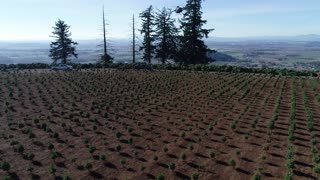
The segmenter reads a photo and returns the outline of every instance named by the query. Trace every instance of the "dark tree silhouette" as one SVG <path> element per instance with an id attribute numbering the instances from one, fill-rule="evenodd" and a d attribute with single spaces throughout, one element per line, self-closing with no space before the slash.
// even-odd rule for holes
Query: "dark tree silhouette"
<path id="1" fill-rule="evenodd" d="M 103 43 L 104 49 L 104 53 L 101 57 L 100 62 L 101 63 L 104 65 L 109 64 L 107 63 L 112 63 L 113 57 L 110 56 L 110 54 L 108 54 L 107 44 L 106 31 L 106 23 L 105 19 L 104 6 L 103 8 L 103 39 L 104 45 Z"/>
<path id="2" fill-rule="evenodd" d="M 203 64 L 208 63 L 210 59 L 207 55 L 211 50 L 207 47 L 202 39 L 208 37 L 208 34 L 214 29 L 203 29 L 202 27 L 207 21 L 202 19 L 202 13 L 201 8 L 202 0 L 187 0 L 187 4 L 183 9 L 183 17 L 180 21 L 183 34 L 181 38 L 181 44 L 179 48 L 179 55 L 178 62 L 188 64 Z"/>
<path id="3" fill-rule="evenodd" d="M 135 30 L 136 32 L 135 25 L 135 17 L 133 14 L 132 24 L 133 22 L 132 27 L 132 63 L 135 63 L 136 61 L 136 34 Z"/>
<path id="4" fill-rule="evenodd" d="M 144 36 L 142 45 L 139 49 L 144 51 L 143 56 L 143 60 L 151 64 L 151 60 L 153 57 L 155 47 L 153 44 L 155 39 L 154 38 L 154 19 L 153 8 L 154 7 L 150 6 L 146 10 L 139 14 L 142 21 L 142 28 L 140 31 Z"/>
<path id="5" fill-rule="evenodd" d="M 70 27 L 63 21 L 59 19 L 55 24 L 55 27 L 53 27 L 54 31 L 52 32 L 53 36 L 50 37 L 56 38 L 54 42 L 51 42 L 50 47 L 51 47 L 49 56 L 53 61 L 55 63 L 60 60 L 63 64 L 67 63 L 69 56 L 73 56 L 77 58 L 76 49 L 76 45 L 79 44 L 75 42 L 70 38 L 71 34 L 69 31 Z"/>
<path id="6" fill-rule="evenodd" d="M 155 58 L 160 58 L 162 63 L 164 64 L 167 60 L 168 59 L 174 59 L 176 55 L 177 49 L 176 42 L 177 44 L 178 30 L 174 25 L 175 21 L 175 20 L 171 18 L 172 12 L 174 12 L 169 9 L 163 8 L 161 11 L 156 14 L 155 23 L 155 36 L 157 41 L 156 46 L 156 53 Z"/>

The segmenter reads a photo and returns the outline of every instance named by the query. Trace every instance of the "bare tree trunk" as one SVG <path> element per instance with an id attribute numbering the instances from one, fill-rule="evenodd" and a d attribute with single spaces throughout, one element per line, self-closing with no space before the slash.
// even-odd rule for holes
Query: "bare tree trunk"
<path id="1" fill-rule="evenodd" d="M 107 57 L 107 51 L 106 36 L 106 29 L 105 25 L 106 27 L 105 20 L 104 5 L 103 7 L 103 27 L 104 41 L 104 57 Z"/>
<path id="2" fill-rule="evenodd" d="M 136 39 L 135 34 L 135 18 L 133 14 L 133 39 L 132 44 L 133 42 L 132 47 L 132 57 L 133 59 L 132 61 L 134 64 L 136 59 L 135 54 L 136 56 L 135 52 L 136 53 L 135 49 L 136 49 L 135 45 L 136 47 L 135 41 L 135 37 Z"/>

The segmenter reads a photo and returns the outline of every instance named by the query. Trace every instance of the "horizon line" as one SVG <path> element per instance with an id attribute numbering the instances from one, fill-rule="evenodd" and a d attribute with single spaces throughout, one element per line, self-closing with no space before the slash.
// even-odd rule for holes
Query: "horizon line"
<path id="1" fill-rule="evenodd" d="M 320 38 L 320 34 L 313 33 L 311 34 L 306 34 L 288 35 L 270 35 L 252 36 L 209 36 L 208 38 L 204 38 L 204 40 L 209 39 L 216 39 L 214 38 L 221 39 L 252 39 L 271 38 L 290 38 L 308 36 L 319 36 Z M 50 41 L 53 39 L 8 39 L 4 40 L 0 39 L 0 42 L 35 42 L 46 41 Z M 102 39 L 96 38 L 90 38 L 92 39 L 86 38 L 72 38 L 73 40 L 80 41 L 99 41 Z M 109 40 L 128 40 L 128 41 L 130 40 L 129 36 L 128 38 L 118 37 L 110 37 Z"/>

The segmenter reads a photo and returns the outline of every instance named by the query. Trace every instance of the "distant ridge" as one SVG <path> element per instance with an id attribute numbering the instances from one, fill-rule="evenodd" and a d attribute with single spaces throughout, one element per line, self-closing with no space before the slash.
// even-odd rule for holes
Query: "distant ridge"
<path id="1" fill-rule="evenodd" d="M 280 42 L 287 41 L 294 41 L 315 42 L 320 42 L 320 34 L 302 34 L 304 35 L 288 36 L 259 36 L 237 37 L 219 37 L 211 36 L 207 39 L 204 40 L 206 41 L 230 42 L 252 41 L 276 41 Z M 9 47 L 18 46 L 28 46 L 30 47 L 37 46 L 37 47 L 45 45 L 49 47 L 51 40 L 18 40 L 8 41 L 10 40 L 4 41 L 0 40 L 0 48 L 5 48 L 5 46 L 11 46 Z M 121 44 L 122 45 L 126 44 L 129 45 L 131 40 L 128 38 L 109 38 L 110 44 L 113 45 L 113 44 L 117 45 Z M 101 40 L 97 39 L 75 39 L 75 41 L 79 43 L 79 45 L 97 44 L 101 44 Z"/>
<path id="2" fill-rule="evenodd" d="M 302 41 L 320 41 L 320 35 L 314 34 L 308 34 L 306 35 L 302 35 L 296 36 L 296 39 L 300 39 Z"/>
<path id="3" fill-rule="evenodd" d="M 216 61 L 229 62 L 234 62 L 238 60 L 238 59 L 230 55 L 224 53 L 218 52 L 214 53 L 211 53 L 209 56 Z"/>
<path id="4" fill-rule="evenodd" d="M 288 36 L 265 36 L 247 37 L 211 37 L 207 40 L 210 41 L 217 41 L 223 42 L 242 41 L 303 41 L 307 42 L 320 41 L 320 35 L 316 34 L 304 34 L 306 35 Z"/>

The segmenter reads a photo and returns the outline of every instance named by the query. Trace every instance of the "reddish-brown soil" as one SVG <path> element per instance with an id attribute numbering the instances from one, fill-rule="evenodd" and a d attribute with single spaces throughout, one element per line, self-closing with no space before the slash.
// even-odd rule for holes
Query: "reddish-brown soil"
<path id="1" fill-rule="evenodd" d="M 11 166 L 9 171 L 0 170 L 0 177 L 11 176 L 12 179 L 61 179 L 68 176 L 72 179 L 155 179 L 162 175 L 167 179 L 191 179 L 199 175 L 198 179 L 251 179 L 254 173 L 260 172 L 262 179 L 284 179 L 288 172 L 286 156 L 289 144 L 293 145 L 294 155 L 293 179 L 316 179 L 320 176 L 313 170 L 316 165 L 312 160 L 315 153 L 310 150 L 314 146 L 311 142 L 312 136 L 318 141 L 320 134 L 320 103 L 317 99 L 320 93 L 320 81 L 314 79 L 282 77 L 258 74 L 244 74 L 165 71 L 160 72 L 95 70 L 87 70 L 67 72 L 55 72 L 43 70 L 32 70 L 7 73 L 0 73 L 0 160 L 8 162 Z M 291 143 L 288 137 L 292 105 L 292 88 L 296 88 L 296 105 L 294 139 Z M 272 130 L 268 126 L 274 114 L 279 95 L 281 96 L 277 119 Z M 307 106 L 312 113 L 314 126 L 313 131 L 307 131 Z M 50 165 L 56 169 L 55 173 L 49 173 Z M 304 89 L 308 98 L 305 104 L 303 93 Z M 170 163 L 176 164 L 174 169 L 167 168 Z M 93 168 L 85 169 L 84 164 L 91 164 Z M 104 160 L 99 158 L 103 153 L 107 156 Z M 49 144 L 53 144 L 53 148 L 48 148 Z M 31 166 L 33 171 L 27 171 Z M 315 147 L 320 147 L 318 142 Z M 231 161 L 236 162 L 232 166 Z"/>

